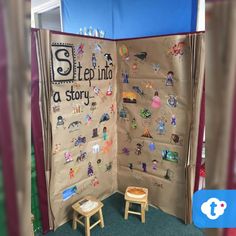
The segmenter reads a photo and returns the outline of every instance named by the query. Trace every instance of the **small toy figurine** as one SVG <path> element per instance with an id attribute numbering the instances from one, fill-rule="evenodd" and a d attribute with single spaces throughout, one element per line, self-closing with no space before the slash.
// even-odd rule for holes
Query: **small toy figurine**
<path id="1" fill-rule="evenodd" d="M 128 148 L 126 147 L 125 147 L 122 149 L 122 153 L 128 156 L 130 152 Z"/>
<path id="2" fill-rule="evenodd" d="M 94 69 L 96 69 L 96 65 L 97 61 L 96 58 L 95 53 L 92 53 L 92 65 Z"/>
<path id="3" fill-rule="evenodd" d="M 143 146 L 145 145 L 143 144 L 137 143 L 136 146 L 135 154 L 140 155 L 141 155 Z"/>
<path id="4" fill-rule="evenodd" d="M 152 99 L 151 107 L 154 108 L 160 108 L 161 104 L 161 101 L 159 96 L 158 91 L 155 91 L 154 96 Z"/>
<path id="5" fill-rule="evenodd" d="M 97 103 L 96 102 L 92 102 L 91 105 L 90 110 L 92 111 L 96 110 L 96 107 Z"/>
<path id="6" fill-rule="evenodd" d="M 107 140 L 108 137 L 107 132 L 107 127 L 104 127 L 103 130 L 103 139 L 104 141 Z"/>
<path id="7" fill-rule="evenodd" d="M 98 159 L 97 162 L 98 167 L 101 167 L 102 163 L 102 160 L 100 159 Z"/>
<path id="8" fill-rule="evenodd" d="M 106 94 L 106 96 L 111 96 L 112 94 L 112 87 L 110 83 L 107 91 Z"/>
<path id="9" fill-rule="evenodd" d="M 99 123 L 99 124 L 103 122 L 107 121 L 111 118 L 110 117 L 108 113 L 104 113 L 101 117 Z"/>
<path id="10" fill-rule="evenodd" d="M 87 155 L 87 153 L 80 150 L 80 154 L 77 158 L 76 160 L 77 162 L 84 161 Z"/>
<path id="11" fill-rule="evenodd" d="M 166 82 L 166 86 L 173 86 L 173 77 L 174 73 L 171 71 L 170 70 L 167 74 Z"/>
<path id="12" fill-rule="evenodd" d="M 128 78 L 129 80 L 129 76 L 127 72 L 123 72 L 125 73 L 122 73 L 123 83 L 129 83 Z"/>
<path id="13" fill-rule="evenodd" d="M 150 110 L 146 108 L 142 108 L 140 111 L 140 116 L 145 119 L 150 118 L 152 114 Z"/>
<path id="14" fill-rule="evenodd" d="M 160 119 L 157 127 L 157 130 L 160 135 L 165 134 L 166 129 L 165 128 L 165 121 L 162 119 Z"/>
<path id="15" fill-rule="evenodd" d="M 95 144 L 95 146 L 94 144 L 92 148 L 93 152 L 94 153 L 98 153 L 100 150 L 100 146 L 97 144 Z"/>
<path id="16" fill-rule="evenodd" d="M 149 145 L 149 150 L 153 152 L 153 150 L 154 152 L 156 148 L 154 143 L 152 141 Z"/>
<path id="17" fill-rule="evenodd" d="M 105 53 L 104 56 L 105 60 L 109 63 L 110 66 L 113 66 L 113 62 L 112 59 L 111 54 Z"/>
<path id="18" fill-rule="evenodd" d="M 74 172 L 73 168 L 70 168 L 69 174 L 70 178 L 70 179 L 76 177 L 74 176 Z"/>
<path id="19" fill-rule="evenodd" d="M 112 169 L 112 162 L 108 162 L 110 163 L 106 164 L 106 171 L 111 171 Z"/>
<path id="20" fill-rule="evenodd" d="M 88 125 L 92 122 L 92 117 L 88 114 L 87 114 L 84 119 L 85 119 L 85 124 Z"/>
<path id="21" fill-rule="evenodd" d="M 152 160 L 152 168 L 153 170 L 157 170 L 157 165 L 158 161 L 156 160 Z"/>
<path id="22" fill-rule="evenodd" d="M 131 163 L 129 163 L 129 169 L 132 170 L 133 170 L 133 164 Z"/>
<path id="23" fill-rule="evenodd" d="M 95 186 L 99 185 L 99 179 L 98 181 L 97 177 L 93 177 L 95 178 L 91 181 L 91 185 L 92 183 L 93 187 L 97 187 Z"/>
<path id="24" fill-rule="evenodd" d="M 62 116 L 58 116 L 57 119 L 57 127 L 63 125 L 64 125 L 64 118 Z"/>
<path id="25" fill-rule="evenodd" d="M 169 95 L 169 98 L 167 100 L 167 104 L 172 107 L 173 107 L 173 108 L 177 106 L 177 98 L 173 95 Z"/>
<path id="26" fill-rule="evenodd" d="M 93 90 L 96 95 L 99 96 L 100 96 L 100 92 L 101 92 L 100 88 L 96 87 L 98 86 L 93 86 Z"/>
<path id="27" fill-rule="evenodd" d="M 136 119 L 134 117 L 131 122 L 131 127 L 134 129 L 138 128 L 137 127 Z"/>
<path id="28" fill-rule="evenodd" d="M 147 172 L 147 164 L 146 163 L 142 163 L 142 166 L 143 172 Z"/>
<path id="29" fill-rule="evenodd" d="M 94 173 L 93 168 L 91 164 L 91 162 L 89 162 L 88 165 L 88 176 L 93 176 Z"/>
<path id="30" fill-rule="evenodd" d="M 176 119 L 175 115 L 172 115 L 171 120 L 171 125 L 176 126 Z"/>
<path id="31" fill-rule="evenodd" d="M 133 90 L 141 96 L 145 94 L 144 93 L 142 89 L 138 86 L 133 86 L 133 88 L 132 86 Z"/>
<path id="32" fill-rule="evenodd" d="M 67 152 L 64 153 L 64 158 L 65 156 L 66 163 L 68 163 L 72 161 L 73 161 L 72 154 L 71 153 L 67 151 Z"/>

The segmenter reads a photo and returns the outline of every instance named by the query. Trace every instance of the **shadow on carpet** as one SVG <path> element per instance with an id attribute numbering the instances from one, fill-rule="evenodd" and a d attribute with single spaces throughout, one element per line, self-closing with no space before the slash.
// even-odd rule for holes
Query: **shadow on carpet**
<path id="1" fill-rule="evenodd" d="M 91 236 L 158 236 L 204 236 L 203 232 L 197 228 L 193 225 L 186 225 L 179 219 L 164 212 L 160 210 L 150 206 L 148 212 L 146 212 L 146 223 L 142 224 L 140 220 L 140 216 L 129 214 L 128 220 L 124 220 L 124 197 L 121 193 L 116 193 L 111 196 L 103 201 L 104 205 L 103 212 L 105 226 L 102 230 L 99 225 L 91 230 Z M 48 236 L 84 236 L 84 229 L 79 223 L 76 230 L 72 230 L 72 223 L 71 221 L 59 227 L 55 232 L 50 232 L 45 235 Z M 133 207 L 133 209 L 137 207 L 135 204 Z"/>

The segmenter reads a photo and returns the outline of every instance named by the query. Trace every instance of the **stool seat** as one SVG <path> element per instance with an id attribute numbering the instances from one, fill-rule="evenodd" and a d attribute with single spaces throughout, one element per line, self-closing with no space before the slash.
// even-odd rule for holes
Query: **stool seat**
<path id="1" fill-rule="evenodd" d="M 139 187 L 130 186 L 128 187 L 127 188 L 125 194 L 125 202 L 126 200 L 125 207 L 125 213 L 124 218 L 128 220 L 128 216 L 129 212 L 131 214 L 141 215 L 141 219 L 142 223 L 145 223 L 145 211 L 148 210 L 148 189 Z M 131 203 L 140 204 L 141 206 L 141 214 L 140 212 L 130 211 L 129 208 Z M 134 194 L 130 194 L 134 189 L 139 191 L 139 189 L 141 193 L 136 196 L 135 192 Z"/>
<path id="2" fill-rule="evenodd" d="M 88 196 L 84 198 L 72 205 L 72 209 L 74 210 L 73 217 L 73 229 L 75 230 L 77 227 L 77 223 L 81 224 L 81 225 L 85 226 L 85 234 L 86 236 L 90 236 L 90 230 L 98 224 L 100 224 L 101 228 L 105 227 L 104 226 L 104 223 L 102 211 L 103 203 L 91 196 Z M 97 202 L 97 206 L 93 209 L 90 211 L 86 211 L 86 212 L 82 210 L 81 205 L 87 201 L 90 201 Z M 95 222 L 91 227 L 90 224 L 90 218 L 97 213 L 98 213 L 99 217 L 99 220 Z M 85 223 L 84 223 L 80 220 L 83 218 L 85 218 Z"/>

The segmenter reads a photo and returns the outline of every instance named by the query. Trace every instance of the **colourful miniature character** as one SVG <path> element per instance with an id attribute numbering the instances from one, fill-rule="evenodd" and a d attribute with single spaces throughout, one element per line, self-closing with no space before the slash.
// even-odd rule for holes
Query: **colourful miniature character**
<path id="1" fill-rule="evenodd" d="M 131 122 L 131 127 L 134 129 L 138 128 L 137 127 L 137 123 L 135 118 L 133 118 Z"/>
<path id="2" fill-rule="evenodd" d="M 172 115 L 171 120 L 171 125 L 176 126 L 176 119 L 175 115 Z"/>
<path id="3" fill-rule="evenodd" d="M 96 66 L 97 62 L 96 57 L 94 52 L 92 55 L 92 65 L 95 70 Z"/>
<path id="4" fill-rule="evenodd" d="M 129 76 L 127 72 L 123 72 L 125 73 L 122 73 L 123 81 L 123 83 L 129 83 L 129 79 L 128 81 L 129 77 Z"/>
<path id="5" fill-rule="evenodd" d="M 157 170 L 157 162 L 159 161 L 155 160 L 152 160 L 152 168 L 153 170 Z"/>
<path id="6" fill-rule="evenodd" d="M 142 166 L 143 172 L 147 172 L 147 164 L 146 163 L 142 163 Z"/>
<path id="7" fill-rule="evenodd" d="M 155 91 L 154 96 L 152 99 L 151 107 L 154 108 L 160 108 L 161 104 L 161 101 L 159 96 L 158 91 Z"/>
<path id="8" fill-rule="evenodd" d="M 85 117 L 85 124 L 89 124 L 88 125 L 92 122 L 92 118 L 88 113 Z"/>
<path id="9" fill-rule="evenodd" d="M 67 163 L 73 161 L 72 154 L 69 152 L 65 152 L 64 155 L 66 162 Z"/>
<path id="10" fill-rule="evenodd" d="M 125 146 L 122 150 L 122 153 L 128 156 L 130 152 L 130 150 L 126 147 Z"/>
<path id="11" fill-rule="evenodd" d="M 167 104 L 172 107 L 176 107 L 177 105 L 177 98 L 173 95 L 169 95 L 169 98 L 167 100 Z"/>
<path id="12" fill-rule="evenodd" d="M 107 140 L 108 136 L 107 131 L 107 127 L 104 127 L 103 130 L 103 139 L 104 141 Z"/>
<path id="13" fill-rule="evenodd" d="M 164 135 L 166 130 L 165 127 L 165 121 L 161 119 L 161 121 L 160 119 L 157 127 L 157 129 L 158 133 L 162 135 L 163 133 Z"/>
<path id="14" fill-rule="evenodd" d="M 70 179 L 75 177 L 74 174 L 74 169 L 72 168 L 71 167 L 69 173 Z"/>
<path id="15" fill-rule="evenodd" d="M 166 82 L 166 86 L 173 86 L 173 77 L 174 73 L 171 71 L 170 70 L 167 74 Z"/>
<path id="16" fill-rule="evenodd" d="M 110 83 L 107 91 L 106 94 L 106 96 L 111 96 L 112 94 L 112 87 Z"/>
<path id="17" fill-rule="evenodd" d="M 154 152 L 156 148 L 154 143 L 152 141 L 149 145 L 149 150 L 153 152 L 153 150 Z"/>
<path id="18" fill-rule="evenodd" d="M 140 155 L 141 155 L 143 146 L 145 145 L 138 143 L 137 142 L 136 147 L 135 154 Z"/>
<path id="19" fill-rule="evenodd" d="M 131 163 L 129 163 L 129 169 L 132 170 L 133 170 L 133 164 Z"/>
<path id="20" fill-rule="evenodd" d="M 97 86 L 94 86 L 93 89 L 96 95 L 99 96 L 101 91 Z"/>
<path id="21" fill-rule="evenodd" d="M 88 176 L 93 176 L 94 173 L 93 168 L 91 164 L 91 162 L 89 162 L 88 165 Z"/>

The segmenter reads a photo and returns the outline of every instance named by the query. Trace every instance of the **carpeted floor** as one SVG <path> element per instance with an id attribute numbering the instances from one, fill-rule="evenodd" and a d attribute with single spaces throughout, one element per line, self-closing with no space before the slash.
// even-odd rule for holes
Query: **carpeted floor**
<path id="1" fill-rule="evenodd" d="M 149 212 L 146 212 L 146 223 L 142 224 L 140 220 L 140 216 L 130 214 L 128 220 L 124 220 L 123 216 L 124 214 L 124 195 L 116 193 L 110 197 L 104 200 L 103 214 L 104 218 L 105 226 L 102 230 L 99 226 L 97 226 L 91 230 L 91 235 L 94 236 L 160 236 L 203 236 L 204 234 L 197 228 L 193 225 L 185 225 L 182 221 L 175 217 L 165 213 L 157 208 L 149 207 Z M 72 228 L 70 221 L 59 228 L 55 232 L 51 232 L 45 235 L 48 236 L 80 236 L 84 235 L 84 230 L 82 226 L 78 225 L 78 229 L 74 231 Z"/>

